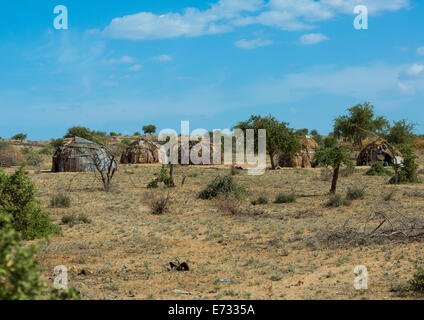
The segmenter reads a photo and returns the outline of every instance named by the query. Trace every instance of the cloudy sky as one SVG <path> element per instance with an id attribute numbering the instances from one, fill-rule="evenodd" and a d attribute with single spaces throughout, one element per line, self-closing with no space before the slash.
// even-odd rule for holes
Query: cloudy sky
<path id="1" fill-rule="evenodd" d="M 51 1 L 51 0 L 2 1 L 0 15 L 0 135 L 7 138 L 18 132 L 26 132 L 32 140 L 63 136 L 68 127 L 82 125 L 98 130 L 132 134 L 146 124 L 153 123 L 160 129 L 172 128 L 179 132 L 180 120 L 190 120 L 191 128 L 220 129 L 229 128 L 253 114 L 271 114 L 297 128 L 318 129 L 323 135 L 331 131 L 333 119 L 355 104 L 369 101 L 375 105 L 378 113 L 392 120 L 406 118 L 419 124 L 418 131 L 424 134 L 424 2 L 416 0 L 191 0 Z M 369 9 L 369 30 L 355 30 L 354 25 L 354 6 L 361 4 Z M 69 30 L 54 29 L 54 7 L 61 4 L 68 8 Z"/>

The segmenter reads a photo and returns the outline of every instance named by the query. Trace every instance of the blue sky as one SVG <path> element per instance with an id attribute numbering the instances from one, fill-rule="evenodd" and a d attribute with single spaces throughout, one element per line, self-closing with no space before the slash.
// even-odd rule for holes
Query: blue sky
<path id="1" fill-rule="evenodd" d="M 417 132 L 424 133 L 424 2 L 416 0 L 295 0 L 176 0 L 66 1 L 2 1 L 0 15 L 0 136 L 7 138 L 18 132 L 27 132 L 30 140 L 47 139 L 63 136 L 68 127 L 82 125 L 98 130 L 132 134 L 146 124 L 153 123 L 160 129 L 171 128 L 179 131 L 180 120 L 189 120 L 191 128 L 220 129 L 230 128 L 253 114 L 271 114 L 297 128 L 318 129 L 323 135 L 331 131 L 334 117 L 344 113 L 346 108 L 368 100 L 374 104 L 377 112 L 391 120 L 408 119 L 419 124 Z M 356 30 L 353 26 L 354 17 L 353 8 L 359 4 L 366 5 L 369 11 L 369 30 Z M 55 16 L 53 10 L 56 5 L 64 5 L 68 8 L 69 30 L 56 30 L 53 25 Z"/>

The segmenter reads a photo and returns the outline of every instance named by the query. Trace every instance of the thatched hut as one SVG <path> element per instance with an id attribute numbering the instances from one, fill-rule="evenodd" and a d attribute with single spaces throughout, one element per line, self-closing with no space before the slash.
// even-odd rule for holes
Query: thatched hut
<path id="1" fill-rule="evenodd" d="M 302 147 L 300 152 L 292 156 L 285 154 L 278 154 L 278 164 L 280 167 L 301 168 L 312 168 L 312 163 L 315 157 L 316 152 L 320 145 L 311 137 L 307 136 L 301 138 L 300 141 Z"/>
<path id="2" fill-rule="evenodd" d="M 117 169 L 117 164 L 110 150 L 104 146 L 88 140 L 79 137 L 75 137 L 65 142 L 63 146 L 59 147 L 55 153 L 52 160 L 52 172 L 91 172 L 99 170 L 105 171 L 109 169 Z"/>
<path id="3" fill-rule="evenodd" d="M 0 146 L 0 167 L 7 167 L 18 166 L 23 163 L 24 158 L 21 152 L 16 148 L 12 146 L 5 143 L 1 143 Z"/>
<path id="4" fill-rule="evenodd" d="M 143 139 L 134 142 L 122 153 L 121 158 L 121 164 L 141 164 L 162 163 L 164 161 L 160 146 L 151 141 Z"/>
<path id="5" fill-rule="evenodd" d="M 204 165 L 213 164 L 213 155 L 215 151 L 214 143 L 203 141 L 189 141 L 189 145 L 188 149 L 182 147 L 181 141 L 180 141 L 172 147 L 174 148 L 178 148 L 178 150 L 173 151 L 178 153 L 178 163 L 182 165 L 182 159 L 189 159 L 189 165 L 197 165 L 194 163 L 191 155 L 197 152 L 197 156 L 200 161 L 199 165 Z M 209 154 L 208 158 L 207 163 L 202 162 L 201 160 L 203 156 L 203 150 L 209 150 Z M 224 155 L 222 151 L 221 156 L 221 163 L 223 163 Z M 171 162 L 171 156 L 168 151 L 167 157 Z"/>
<path id="6" fill-rule="evenodd" d="M 376 139 L 370 143 L 365 146 L 359 154 L 357 158 L 357 166 L 371 166 L 376 163 L 379 163 L 383 165 L 392 165 L 400 161 L 402 154 L 393 147 L 386 141 L 382 139 Z"/>

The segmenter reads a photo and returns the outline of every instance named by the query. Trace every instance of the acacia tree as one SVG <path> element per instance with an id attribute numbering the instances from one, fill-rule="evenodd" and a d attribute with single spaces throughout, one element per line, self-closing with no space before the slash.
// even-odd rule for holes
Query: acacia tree
<path id="1" fill-rule="evenodd" d="M 404 119 L 402 120 L 393 122 L 393 126 L 389 126 L 388 133 L 386 137 L 389 142 L 398 145 L 407 145 L 412 143 L 416 137 L 414 130 L 417 125 L 413 123 L 409 123 Z"/>
<path id="2" fill-rule="evenodd" d="M 143 126 L 143 129 L 142 127 L 144 133 L 146 134 L 150 134 L 151 135 L 155 133 L 157 128 L 156 127 L 155 125 L 145 125 L 147 126 Z"/>
<path id="3" fill-rule="evenodd" d="M 333 175 L 331 188 L 329 193 L 335 194 L 336 192 L 339 175 L 340 168 L 343 164 L 348 166 L 353 164 L 352 163 L 349 157 L 348 150 L 342 146 L 337 144 L 333 145 L 330 145 L 321 149 L 317 151 L 316 156 L 317 162 L 322 165 L 329 167 L 329 166 L 333 168 Z"/>
<path id="4" fill-rule="evenodd" d="M 362 142 L 368 135 L 367 131 L 376 133 L 381 132 L 388 126 L 388 122 L 383 116 L 376 117 L 374 113 L 374 106 L 367 102 L 363 104 L 359 104 L 351 108 L 347 109 L 348 115 L 341 116 L 335 119 L 334 131 L 335 137 L 343 137 L 358 146 L 362 148 Z"/>
<path id="5" fill-rule="evenodd" d="M 96 171 L 99 175 L 101 181 L 106 192 L 110 191 L 112 180 L 117 170 L 117 165 L 115 159 L 115 155 L 109 150 L 105 148 L 103 153 L 95 149 L 89 149 L 89 155 L 91 160 L 94 166 Z"/>
<path id="6" fill-rule="evenodd" d="M 255 150 L 257 149 L 258 129 L 266 129 L 266 148 L 271 160 L 271 164 L 273 171 L 276 167 L 275 160 L 275 155 L 280 152 L 291 156 L 300 151 L 301 146 L 297 136 L 294 131 L 294 130 L 288 127 L 288 123 L 278 121 L 275 117 L 268 115 L 267 117 L 257 116 L 251 116 L 249 120 L 241 122 L 234 127 L 244 131 L 248 129 L 255 129 Z"/>

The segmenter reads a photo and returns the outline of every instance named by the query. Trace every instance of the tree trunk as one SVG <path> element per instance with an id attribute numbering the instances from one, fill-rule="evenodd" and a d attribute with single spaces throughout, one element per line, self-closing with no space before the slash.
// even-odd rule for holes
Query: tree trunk
<path id="1" fill-rule="evenodd" d="M 170 164 L 170 171 L 171 185 L 174 186 L 175 186 L 173 176 L 174 168 L 174 164 Z"/>
<path id="2" fill-rule="evenodd" d="M 275 170 L 275 164 L 274 153 L 270 153 L 269 156 L 270 154 L 270 158 L 272 170 Z"/>
<path id="3" fill-rule="evenodd" d="M 334 194 L 336 193 L 337 183 L 338 182 L 339 174 L 340 167 L 339 166 L 334 169 L 333 174 L 332 184 L 330 193 Z"/>

